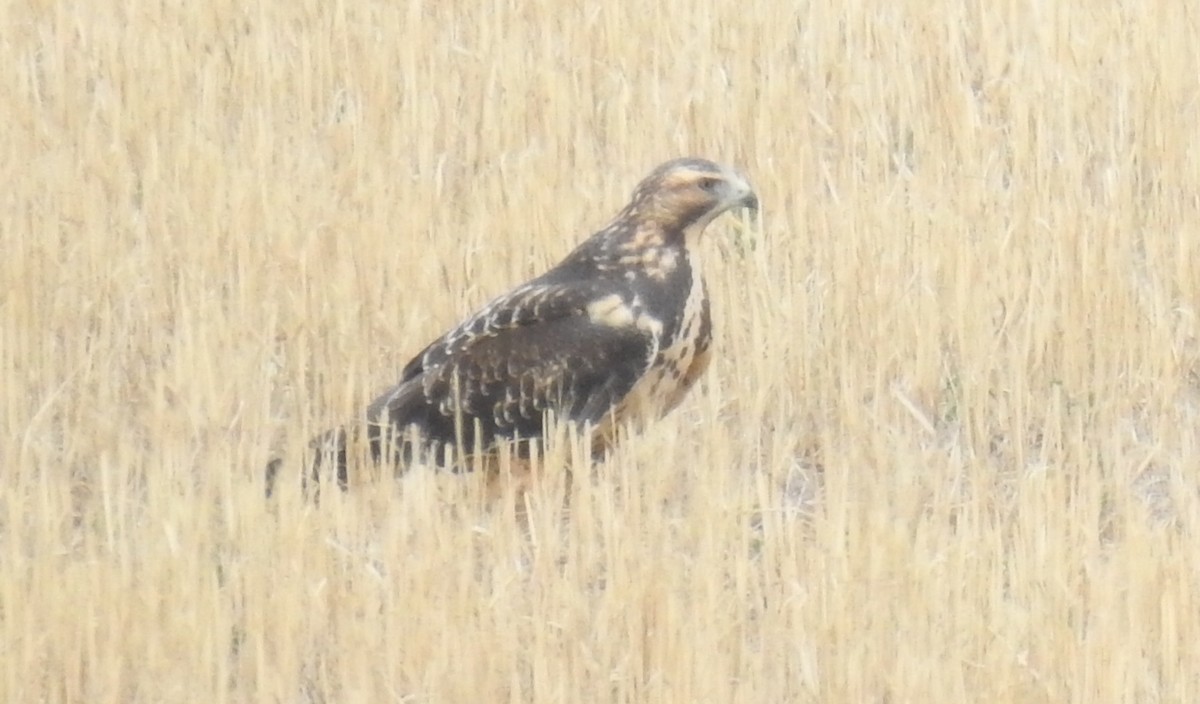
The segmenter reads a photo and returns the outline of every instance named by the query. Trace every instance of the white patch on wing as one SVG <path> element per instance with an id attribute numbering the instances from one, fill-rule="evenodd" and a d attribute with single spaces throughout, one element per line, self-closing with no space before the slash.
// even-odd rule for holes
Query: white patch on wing
<path id="1" fill-rule="evenodd" d="M 610 327 L 627 327 L 633 325 L 635 321 L 635 312 L 619 294 L 611 294 L 591 302 L 587 307 L 587 313 L 590 320 L 595 323 Z"/>
<path id="2" fill-rule="evenodd" d="M 662 335 L 662 322 L 644 313 L 642 303 L 636 296 L 631 304 L 618 294 L 610 294 L 594 301 L 587 306 L 586 311 L 590 320 L 597 324 L 616 328 L 633 326 L 657 338 Z"/>
<path id="3" fill-rule="evenodd" d="M 672 249 L 664 248 L 662 250 L 648 252 L 644 260 L 644 265 L 650 275 L 660 281 L 665 281 L 676 269 L 678 265 L 678 259 L 676 251 Z"/>

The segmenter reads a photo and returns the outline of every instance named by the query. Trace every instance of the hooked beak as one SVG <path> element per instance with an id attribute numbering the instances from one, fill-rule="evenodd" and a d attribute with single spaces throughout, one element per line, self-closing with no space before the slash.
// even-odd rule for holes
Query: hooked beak
<path id="1" fill-rule="evenodd" d="M 759 198 L 748 182 L 741 174 L 728 170 L 725 176 L 728 189 L 725 209 L 734 209 L 739 208 L 749 210 L 753 217 L 757 217 L 759 212 L 760 204 Z"/>

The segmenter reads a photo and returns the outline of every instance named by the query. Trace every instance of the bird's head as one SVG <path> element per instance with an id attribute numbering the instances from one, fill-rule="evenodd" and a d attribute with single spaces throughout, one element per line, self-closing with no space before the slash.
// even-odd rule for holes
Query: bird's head
<path id="1" fill-rule="evenodd" d="M 669 161 L 659 166 L 638 185 L 633 194 L 630 207 L 635 217 L 644 221 L 652 221 L 667 231 L 700 233 L 714 218 L 731 209 L 744 208 L 757 212 L 759 205 L 758 197 L 744 177 L 731 168 L 704 159 L 684 158 Z"/>

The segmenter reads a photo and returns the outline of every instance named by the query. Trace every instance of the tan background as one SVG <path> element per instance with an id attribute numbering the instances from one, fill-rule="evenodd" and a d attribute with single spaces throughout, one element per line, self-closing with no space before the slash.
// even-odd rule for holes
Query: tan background
<path id="1" fill-rule="evenodd" d="M 1200 697 L 1198 302 L 1200 298 L 1200 25 L 1189 3 L 721 2 L 594 3 L 272 2 L 5 3 L 0 14 L 0 576 L 0 700 L 11 702 L 929 702 L 1182 702 Z M 529 500 L 528 529 L 502 505 L 481 503 L 470 479 L 414 475 L 307 506 L 292 491 L 266 506 L 258 471 L 273 453 L 296 454 L 312 432 L 352 416 L 424 343 L 476 306 L 550 264 L 617 210 L 638 179 L 661 160 L 689 153 L 736 163 L 760 189 L 765 226 L 752 251 L 725 219 L 705 242 L 718 330 L 715 364 L 705 383 L 678 411 L 567 488 L 554 470 Z M 568 442 L 550 464 L 571 464 Z"/>

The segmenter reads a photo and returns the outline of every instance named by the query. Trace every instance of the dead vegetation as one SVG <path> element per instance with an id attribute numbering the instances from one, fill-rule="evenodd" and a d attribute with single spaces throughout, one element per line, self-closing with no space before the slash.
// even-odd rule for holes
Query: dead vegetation
<path id="1" fill-rule="evenodd" d="M 1179 702 L 1197 698 L 1200 576 L 1196 471 L 1200 461 L 1200 240 L 1197 19 L 1186 3 L 1010 5 L 809 3 L 705 4 L 670 1 L 648 5 L 270 2 L 245 8 L 225 3 L 12 3 L 1 9 L 0 278 L 0 700 L 13 702 L 378 701 L 443 702 Z M 761 240 L 746 242 L 718 223 L 707 242 L 718 335 L 715 366 L 697 395 L 593 472 L 546 472 L 523 515 L 484 500 L 470 479 L 419 474 L 306 505 L 294 492 L 264 504 L 260 470 L 274 452 L 296 452 L 315 431 L 352 416 L 430 338 L 482 301 L 553 262 L 613 211 L 646 168 L 683 153 L 738 163 L 758 187 L 766 218 Z M 547 466 L 577 466 L 566 443 Z"/>

